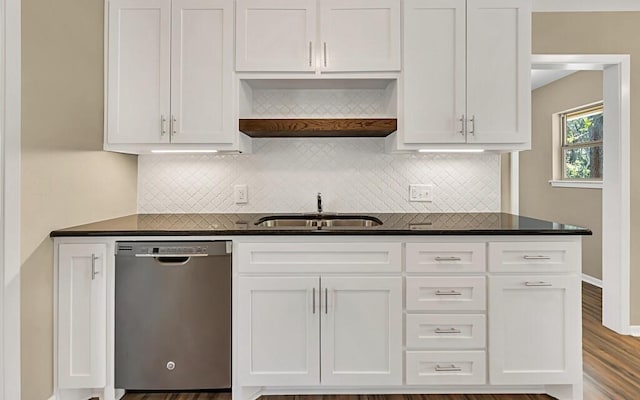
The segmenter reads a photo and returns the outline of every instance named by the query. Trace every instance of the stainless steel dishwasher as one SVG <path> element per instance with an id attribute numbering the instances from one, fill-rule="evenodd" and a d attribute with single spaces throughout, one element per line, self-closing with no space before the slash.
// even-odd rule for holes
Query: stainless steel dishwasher
<path id="1" fill-rule="evenodd" d="M 182 390 L 223 389 L 231 387 L 231 242 L 214 241 L 210 242 L 118 242 L 116 247 L 115 280 L 115 387 L 130 390 Z"/>

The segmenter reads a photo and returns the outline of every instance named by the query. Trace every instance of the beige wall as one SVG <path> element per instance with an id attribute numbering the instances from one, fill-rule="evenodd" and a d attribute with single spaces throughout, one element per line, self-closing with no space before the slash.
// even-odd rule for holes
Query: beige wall
<path id="1" fill-rule="evenodd" d="M 537 13 L 533 15 L 533 54 L 631 54 L 631 143 L 630 147 L 631 157 L 631 305 L 631 324 L 640 325 L 640 246 L 634 246 L 640 239 L 640 139 L 636 134 L 640 126 L 640 88 L 640 65 L 640 39 L 640 12 L 620 12 L 616 13 Z"/>
<path id="2" fill-rule="evenodd" d="M 23 81 L 22 86 L 22 171 L 21 238 L 22 396 L 22 400 L 46 400 L 51 396 L 53 381 L 53 303 L 53 245 L 48 235 L 51 230 L 96 220 L 134 213 L 136 209 L 137 158 L 133 156 L 102 152 L 103 116 L 103 1 L 59 0 L 54 1 L 22 0 Z"/>
<path id="3" fill-rule="evenodd" d="M 584 71 L 576 73 L 533 91 L 532 96 L 532 150 L 520 153 L 520 214 L 538 218 L 588 227 L 593 231 L 593 236 L 583 237 L 583 272 L 593 277 L 602 279 L 602 191 L 598 189 L 554 188 L 547 181 L 552 178 L 553 154 L 557 150 L 552 141 L 552 114 L 602 100 L 602 71 Z"/>

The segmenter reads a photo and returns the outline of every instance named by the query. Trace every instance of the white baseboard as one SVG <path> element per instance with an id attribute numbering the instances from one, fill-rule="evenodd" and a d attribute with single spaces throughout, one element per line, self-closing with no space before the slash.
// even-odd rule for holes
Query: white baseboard
<path id="1" fill-rule="evenodd" d="M 582 281 L 583 281 L 598 287 L 601 288 L 603 288 L 603 283 L 601 279 L 598 279 L 583 273 L 582 276 Z"/>
<path id="2" fill-rule="evenodd" d="M 629 327 L 629 334 L 632 336 L 636 337 L 640 337 L 640 325 L 633 325 Z"/>
<path id="3" fill-rule="evenodd" d="M 47 400 L 56 400 L 56 396 L 54 395 L 53 395 Z"/>

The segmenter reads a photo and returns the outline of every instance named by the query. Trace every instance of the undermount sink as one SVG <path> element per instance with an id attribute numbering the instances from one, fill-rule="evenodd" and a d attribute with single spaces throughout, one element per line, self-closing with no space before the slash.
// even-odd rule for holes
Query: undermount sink
<path id="1" fill-rule="evenodd" d="M 263 217 L 258 220 L 255 225 L 261 227 L 277 228 L 278 227 L 285 228 L 290 227 L 295 228 L 300 227 L 315 228 L 319 229 L 326 228 L 374 227 L 384 224 L 379 219 L 371 216 L 346 214 L 292 214 L 288 215 L 275 215 Z"/>

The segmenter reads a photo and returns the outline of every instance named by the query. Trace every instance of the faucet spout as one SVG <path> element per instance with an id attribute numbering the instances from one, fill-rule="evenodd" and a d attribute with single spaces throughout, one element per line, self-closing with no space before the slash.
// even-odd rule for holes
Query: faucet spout
<path id="1" fill-rule="evenodd" d="M 317 211 L 319 214 L 323 212 L 322 201 L 322 195 L 319 191 L 317 194 Z"/>

